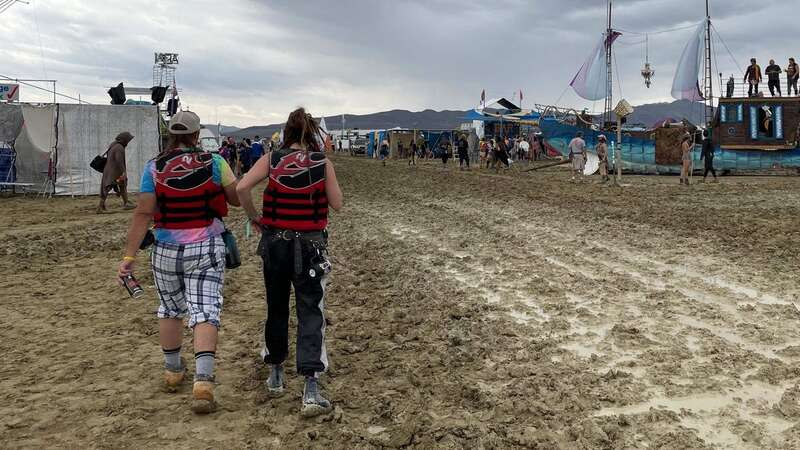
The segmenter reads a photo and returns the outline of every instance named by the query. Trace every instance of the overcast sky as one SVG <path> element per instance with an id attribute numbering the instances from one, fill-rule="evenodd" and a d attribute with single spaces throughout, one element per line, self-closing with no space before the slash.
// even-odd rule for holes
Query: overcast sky
<path id="1" fill-rule="evenodd" d="M 178 52 L 181 58 L 177 76 L 184 104 L 201 115 L 203 121 L 242 126 L 282 122 L 294 106 L 303 105 L 316 116 L 343 113 L 360 114 L 395 109 L 466 109 L 477 106 L 482 88 L 489 97 L 510 97 L 522 88 L 526 105 L 556 102 L 569 106 L 602 109 L 602 104 L 583 103 L 571 90 L 561 95 L 605 29 L 605 0 L 303 0 L 188 0 L 30 0 L 30 5 L 18 4 L 3 13 L 0 31 L 0 74 L 17 78 L 56 78 L 59 91 L 96 103 L 108 103 L 107 88 L 121 81 L 130 86 L 150 87 L 154 51 Z M 649 53 L 656 75 L 652 89 L 645 89 L 639 71 L 644 62 L 644 35 L 636 34 L 692 26 L 704 18 L 704 0 L 615 0 L 615 26 L 628 32 L 618 41 L 616 56 L 622 94 L 634 104 L 668 100 L 675 65 L 692 32 L 688 29 L 649 36 Z M 750 56 L 757 56 L 763 68 L 771 57 L 784 67 L 789 56 L 800 57 L 796 18 L 786 0 L 711 0 L 715 26 L 740 64 L 746 64 Z M 716 46 L 718 69 L 727 75 L 740 71 L 722 44 Z M 47 99 L 23 86 L 22 101 L 37 101 Z"/>

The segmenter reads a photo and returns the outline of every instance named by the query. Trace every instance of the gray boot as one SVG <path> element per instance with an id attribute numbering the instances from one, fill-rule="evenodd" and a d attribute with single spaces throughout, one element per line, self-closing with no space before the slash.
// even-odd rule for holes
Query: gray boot
<path id="1" fill-rule="evenodd" d="M 284 392 L 285 381 L 284 372 L 282 365 L 271 365 L 271 370 L 270 375 L 266 383 L 267 392 L 270 396 L 274 397 L 281 396 Z"/>
<path id="2" fill-rule="evenodd" d="M 333 409 L 330 401 L 323 397 L 319 392 L 318 381 L 315 377 L 306 377 L 304 389 L 301 413 L 302 417 L 312 417 L 323 414 L 329 413 Z"/>

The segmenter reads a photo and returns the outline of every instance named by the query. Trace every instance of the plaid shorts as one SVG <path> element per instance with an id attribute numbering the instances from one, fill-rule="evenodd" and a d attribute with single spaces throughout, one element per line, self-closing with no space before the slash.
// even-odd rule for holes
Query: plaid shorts
<path id="1" fill-rule="evenodd" d="M 189 328 L 199 323 L 209 323 L 219 328 L 223 299 L 223 291 L 226 248 L 222 237 L 215 237 L 205 241 L 189 244 L 177 244 L 156 242 L 151 259 L 154 278 L 160 301 L 160 305 L 157 314 L 158 318 L 182 319 L 189 313 Z"/>

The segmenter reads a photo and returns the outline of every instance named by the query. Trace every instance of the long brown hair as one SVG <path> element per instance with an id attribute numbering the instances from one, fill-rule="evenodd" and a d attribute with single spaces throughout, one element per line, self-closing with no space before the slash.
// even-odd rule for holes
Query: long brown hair
<path id="1" fill-rule="evenodd" d="M 312 151 L 316 152 L 321 151 L 318 139 L 321 133 L 319 127 L 310 114 L 306 113 L 305 109 L 301 107 L 290 113 L 284 129 L 283 144 L 283 148 L 287 149 L 296 144 L 304 147 L 307 151 Z"/>

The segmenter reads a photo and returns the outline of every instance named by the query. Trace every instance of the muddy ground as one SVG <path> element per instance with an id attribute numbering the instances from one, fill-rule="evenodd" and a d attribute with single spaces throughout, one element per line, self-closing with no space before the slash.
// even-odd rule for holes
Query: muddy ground
<path id="1" fill-rule="evenodd" d="M 228 221 L 239 237 L 245 265 L 228 273 L 217 369 L 220 412 L 203 418 L 189 412 L 191 385 L 172 395 L 159 391 L 162 358 L 157 340 L 156 301 L 145 255 L 140 257 L 139 275 L 148 296 L 133 301 L 111 280 L 121 253 L 129 214 L 118 209 L 107 215 L 94 215 L 95 198 L 0 198 L 0 301 L 2 312 L 0 374 L 0 433 L 4 448 L 380 448 L 800 448 L 800 322 L 798 278 L 800 178 L 728 178 L 719 183 L 682 187 L 673 177 L 626 177 L 624 189 L 600 186 L 595 179 L 573 184 L 560 168 L 531 173 L 444 170 L 431 161 L 412 169 L 397 161 L 383 167 L 371 160 L 335 158 L 347 206 L 332 217 L 331 235 L 334 275 L 328 298 L 328 346 L 332 366 L 323 383 L 337 409 L 329 416 L 306 420 L 299 417 L 301 382 L 289 361 L 289 394 L 278 400 L 267 399 L 262 388 L 268 372 L 258 360 L 265 300 L 255 238 L 246 239 L 240 210 Z M 186 333 L 184 355 L 191 361 L 190 333 Z"/>

